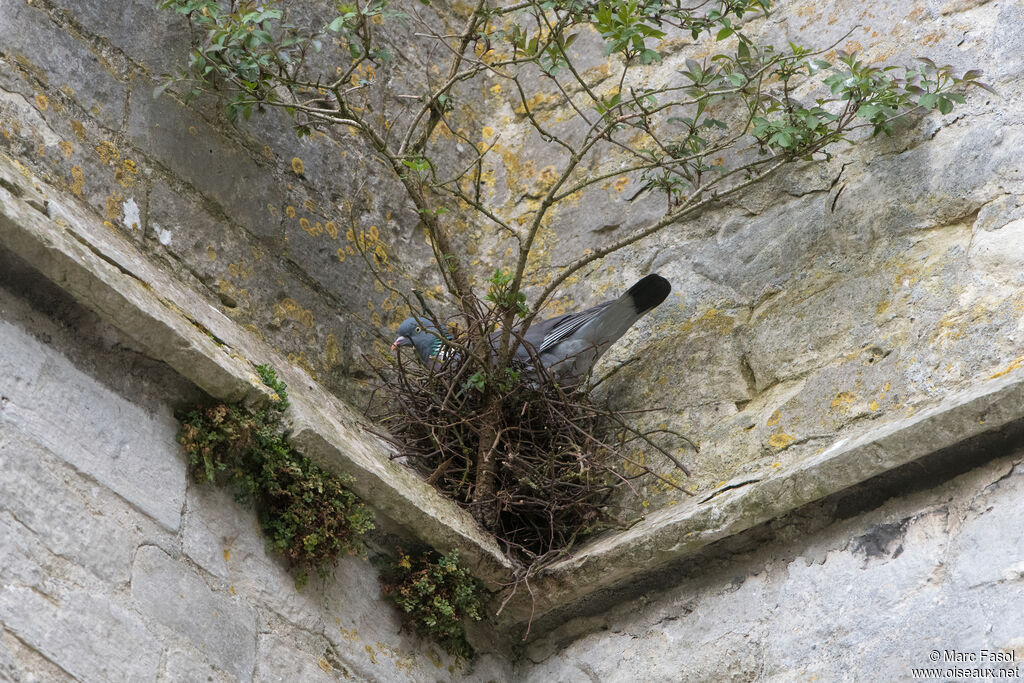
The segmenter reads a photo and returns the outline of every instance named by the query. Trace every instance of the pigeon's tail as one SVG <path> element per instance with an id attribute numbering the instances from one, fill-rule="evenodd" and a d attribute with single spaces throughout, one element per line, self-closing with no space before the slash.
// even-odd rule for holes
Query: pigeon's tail
<path id="1" fill-rule="evenodd" d="M 644 277 L 636 283 L 623 295 L 622 299 L 630 299 L 637 318 L 662 303 L 667 297 L 672 289 L 668 280 L 657 274 L 653 273 Z"/>
<path id="2" fill-rule="evenodd" d="M 645 313 L 663 302 L 671 291 L 670 283 L 658 274 L 650 274 L 637 282 L 622 296 L 577 313 L 562 315 L 543 322 L 527 331 L 527 341 L 534 345 L 543 365 L 560 379 L 578 380 L 587 375 L 597 359 Z"/>
<path id="3" fill-rule="evenodd" d="M 608 303 L 587 326 L 586 336 L 599 350 L 599 354 L 618 339 L 646 313 L 663 302 L 671 291 L 671 285 L 666 279 L 656 274 L 650 274 L 641 279 L 619 298 Z"/>

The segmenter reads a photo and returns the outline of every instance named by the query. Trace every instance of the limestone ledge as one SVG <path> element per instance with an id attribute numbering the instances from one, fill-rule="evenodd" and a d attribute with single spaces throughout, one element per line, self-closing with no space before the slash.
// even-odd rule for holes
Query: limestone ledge
<path id="1" fill-rule="evenodd" d="M 770 468 L 726 482 L 710 495 L 693 498 L 686 503 L 659 510 L 625 531 L 598 539 L 570 557 L 549 567 L 542 576 L 531 582 L 536 604 L 527 601 L 511 605 L 507 617 L 509 621 L 535 619 L 555 608 L 580 603 L 584 598 L 638 579 L 715 542 L 740 533 L 762 523 L 980 435 L 1002 429 L 1024 417 L 1024 377 L 1015 364 L 1007 371 L 950 396 L 910 417 L 874 425 L 856 435 L 840 438 L 821 452 L 785 469 Z"/>
<path id="2" fill-rule="evenodd" d="M 455 547 L 492 590 L 508 581 L 510 566 L 493 540 L 482 533 L 469 516 L 392 460 L 385 444 L 363 428 L 369 426 L 351 407 L 329 394 L 261 342 L 155 266 L 116 233 L 40 183 L 17 162 L 0 157 L 0 245 L 21 257 L 80 301 L 139 342 L 152 355 L 213 396 L 225 400 L 266 401 L 267 391 L 254 372 L 253 363 L 270 362 L 288 384 L 293 403 L 288 413 L 294 443 L 329 468 L 354 475 L 356 491 L 367 503 L 440 551 Z M 1024 377 L 1016 365 L 907 418 L 871 424 L 860 434 L 842 437 L 820 452 L 784 467 L 749 473 L 718 488 L 717 492 L 657 511 L 627 531 L 603 537 L 550 568 L 530 583 L 536 604 L 527 599 L 511 602 L 503 617 L 503 626 L 518 630 L 532 614 L 536 618 L 643 575 L 727 537 L 984 432 L 1000 429 L 1024 416 Z"/>
<path id="3" fill-rule="evenodd" d="M 507 581 L 510 566 L 493 539 L 483 533 L 467 513 L 443 498 L 408 470 L 390 460 L 391 453 L 383 441 L 363 428 L 369 425 L 350 406 L 331 395 L 270 348 L 149 262 L 132 244 L 87 213 L 40 183 L 20 163 L 0 156 L 0 244 L 27 262 L 81 303 L 136 340 L 152 358 L 160 360 L 213 397 L 226 401 L 267 402 L 270 394 L 254 370 L 254 364 L 270 363 L 288 385 L 292 406 L 287 413 L 293 444 L 331 470 L 351 474 L 355 479 L 352 489 L 372 508 L 405 528 L 411 535 L 443 552 L 454 548 L 492 590 Z"/>

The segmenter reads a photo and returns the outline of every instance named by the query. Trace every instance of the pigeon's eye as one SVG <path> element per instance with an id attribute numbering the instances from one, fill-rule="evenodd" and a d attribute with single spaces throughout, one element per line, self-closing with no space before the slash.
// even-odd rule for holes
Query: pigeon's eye
<path id="1" fill-rule="evenodd" d="M 415 333 L 420 333 L 422 332 L 422 328 L 419 326 L 418 325 L 415 329 Z"/>

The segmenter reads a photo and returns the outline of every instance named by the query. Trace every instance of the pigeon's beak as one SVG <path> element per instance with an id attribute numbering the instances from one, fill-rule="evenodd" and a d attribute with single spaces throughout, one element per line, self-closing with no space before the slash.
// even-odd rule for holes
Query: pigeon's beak
<path id="1" fill-rule="evenodd" d="M 413 346 L 411 339 L 405 336 L 399 336 L 393 343 L 391 347 L 392 351 L 394 351 L 403 346 Z"/>

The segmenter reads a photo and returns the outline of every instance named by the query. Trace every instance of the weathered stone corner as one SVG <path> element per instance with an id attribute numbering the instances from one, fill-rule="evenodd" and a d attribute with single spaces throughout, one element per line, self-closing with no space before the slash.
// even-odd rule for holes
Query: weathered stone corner
<path id="1" fill-rule="evenodd" d="M 48 190 L 6 159 L 0 166 L 0 193 L 4 200 L 0 223 L 0 245 L 19 256 L 78 300 L 140 343 L 152 357 L 162 361 L 210 395 L 228 401 L 268 401 L 268 391 L 253 370 L 255 362 L 270 362 L 289 385 L 291 442 L 325 466 L 354 476 L 354 490 L 370 505 L 423 542 L 442 550 L 456 548 L 492 590 L 509 583 L 511 566 L 494 542 L 466 514 L 391 459 L 387 445 L 365 428 L 365 419 L 183 286 L 157 268 L 118 235 Z M 531 598 L 512 601 L 502 617 L 503 628 L 520 631 L 531 618 L 542 621 L 549 612 L 562 611 L 629 582 L 635 582 L 714 543 L 984 433 L 1001 429 L 1024 418 L 1024 377 L 1013 367 L 908 417 L 869 424 L 858 434 L 840 438 L 817 454 L 783 467 L 747 472 L 709 494 L 658 510 L 626 531 L 609 534 L 586 545 L 534 578 Z"/>
<path id="2" fill-rule="evenodd" d="M 392 520 L 422 542 L 446 552 L 454 547 L 493 590 L 507 581 L 510 566 L 492 538 L 482 532 L 468 514 L 440 496 L 410 472 L 390 460 L 391 453 L 380 439 L 360 427 L 365 420 L 343 401 L 331 395 L 249 333 L 153 265 L 120 236 L 58 196 L 47 196 L 43 186 L 6 159 L 0 159 L 0 195 L 4 199 L 0 220 L 0 245 L 30 264 L 80 302 L 142 345 L 154 359 L 160 360 L 208 394 L 223 401 L 270 401 L 269 392 L 253 369 L 256 364 L 271 363 L 288 385 L 292 404 L 286 416 L 292 427 L 291 441 L 327 468 L 354 476 L 353 490 L 372 508 Z"/>

